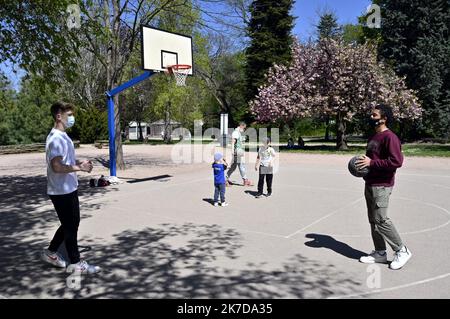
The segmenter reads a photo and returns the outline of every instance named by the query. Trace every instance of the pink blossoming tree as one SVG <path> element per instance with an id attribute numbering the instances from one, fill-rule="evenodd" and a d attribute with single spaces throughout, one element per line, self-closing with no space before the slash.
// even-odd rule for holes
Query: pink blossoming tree
<path id="1" fill-rule="evenodd" d="M 384 103 L 392 106 L 396 119 L 417 119 L 422 115 L 422 109 L 413 91 L 406 88 L 404 80 L 395 75 L 393 71 L 377 61 L 374 49 L 367 45 L 351 45 L 330 39 L 325 39 L 316 44 L 310 43 L 304 44 L 294 41 L 291 65 L 274 65 L 268 72 L 266 76 L 266 84 L 259 88 L 257 97 L 250 103 L 250 107 L 259 122 L 291 121 L 298 118 L 328 115 L 336 118 L 337 132 L 337 150 L 347 149 L 345 135 L 347 123 L 351 122 L 356 114 L 369 115 L 370 110 L 378 103 Z"/>

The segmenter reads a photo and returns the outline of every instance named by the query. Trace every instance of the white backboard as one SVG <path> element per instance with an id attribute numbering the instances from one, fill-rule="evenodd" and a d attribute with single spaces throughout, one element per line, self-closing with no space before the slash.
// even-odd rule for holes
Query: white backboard
<path id="1" fill-rule="evenodd" d="M 168 65 L 181 64 L 192 65 L 188 75 L 193 75 L 192 46 L 192 37 L 146 26 L 141 26 L 142 59 L 142 66 L 144 70 L 155 71 L 165 71 Z"/>

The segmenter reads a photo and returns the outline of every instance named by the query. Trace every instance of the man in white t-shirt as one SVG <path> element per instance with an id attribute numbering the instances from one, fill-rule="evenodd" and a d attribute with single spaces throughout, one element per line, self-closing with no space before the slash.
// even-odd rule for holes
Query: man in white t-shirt
<path id="1" fill-rule="evenodd" d="M 73 114 L 74 106 L 70 104 L 62 102 L 56 102 L 51 107 L 51 112 L 55 122 L 54 126 L 47 137 L 46 144 L 47 178 L 47 192 L 54 206 L 61 224 L 54 236 L 48 248 L 42 252 L 42 259 L 47 262 L 55 266 L 63 268 L 67 267 L 67 272 L 88 273 L 95 273 L 101 270 L 99 267 L 88 264 L 86 261 L 80 260 L 77 238 L 78 228 L 80 220 L 80 215 L 78 195 L 78 182 L 76 172 L 80 171 L 91 172 L 93 167 L 92 163 L 86 160 L 81 162 L 76 160 L 73 142 L 67 134 L 66 130 L 74 125 L 75 119 Z M 64 241 L 69 260 L 67 261 L 57 252 L 59 247 Z"/>
<path id="2" fill-rule="evenodd" d="M 232 146 L 233 160 L 231 165 L 228 171 L 226 181 L 226 185 L 229 186 L 231 185 L 229 181 L 231 174 L 235 171 L 236 167 L 239 167 L 240 174 L 243 180 L 244 186 L 252 186 L 251 181 L 247 178 L 245 165 L 244 160 L 245 150 L 244 150 L 242 133 L 246 130 L 246 123 L 240 122 L 239 126 L 233 131 L 232 136 Z"/>

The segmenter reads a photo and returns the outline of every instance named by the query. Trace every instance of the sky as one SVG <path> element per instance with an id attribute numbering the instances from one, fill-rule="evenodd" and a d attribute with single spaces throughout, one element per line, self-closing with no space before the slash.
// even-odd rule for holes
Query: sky
<path id="1" fill-rule="evenodd" d="M 366 12 L 367 7 L 373 2 L 369 0 L 296 0 L 292 14 L 297 17 L 293 33 L 295 35 L 302 41 L 308 40 L 310 37 L 315 38 L 316 25 L 317 25 L 319 18 L 319 14 L 325 10 L 334 12 L 338 19 L 338 24 L 345 24 L 350 23 L 355 24 L 358 22 L 357 17 Z"/>
<path id="2" fill-rule="evenodd" d="M 302 41 L 306 41 L 310 38 L 315 38 L 316 26 L 318 22 L 319 13 L 326 11 L 333 11 L 338 18 L 338 23 L 341 24 L 351 23 L 356 24 L 358 16 L 365 12 L 367 7 L 371 4 L 371 0 L 296 0 L 293 9 L 292 13 L 296 18 L 293 33 L 295 35 Z M 20 78 L 25 74 L 21 69 L 10 64 L 2 63 L 0 65 L 0 69 L 7 75 L 15 89 L 19 89 Z M 16 68 L 17 73 L 12 72 Z"/>

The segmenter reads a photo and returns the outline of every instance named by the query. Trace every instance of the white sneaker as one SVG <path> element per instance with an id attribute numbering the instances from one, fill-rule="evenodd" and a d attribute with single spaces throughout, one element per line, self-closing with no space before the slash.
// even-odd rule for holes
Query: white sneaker
<path id="1" fill-rule="evenodd" d="M 229 204 L 225 202 L 222 202 L 221 205 L 223 207 L 230 205 Z"/>
<path id="2" fill-rule="evenodd" d="M 219 206 L 219 203 L 218 202 L 214 202 L 214 206 L 217 207 Z"/>
<path id="3" fill-rule="evenodd" d="M 101 268 L 97 266 L 91 265 L 89 265 L 86 261 L 82 260 L 80 262 L 73 264 L 71 264 L 67 267 L 66 272 L 71 273 L 91 274 L 97 273 L 101 271 Z"/>
<path id="4" fill-rule="evenodd" d="M 54 253 L 48 250 L 49 249 L 45 249 L 42 251 L 41 258 L 42 260 L 54 266 L 61 268 L 65 268 L 67 265 L 67 263 L 63 257 L 57 252 Z"/>
<path id="5" fill-rule="evenodd" d="M 408 261 L 412 256 L 412 254 L 409 249 L 405 246 L 402 246 L 404 247 L 400 250 L 394 253 L 394 258 L 392 262 L 390 263 L 389 268 L 395 270 L 397 270 L 403 267 Z"/>
<path id="6" fill-rule="evenodd" d="M 368 256 L 363 256 L 358 260 L 362 263 L 370 264 L 375 263 L 387 263 L 387 256 L 386 251 L 377 251 L 373 250 Z"/>

